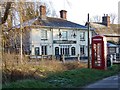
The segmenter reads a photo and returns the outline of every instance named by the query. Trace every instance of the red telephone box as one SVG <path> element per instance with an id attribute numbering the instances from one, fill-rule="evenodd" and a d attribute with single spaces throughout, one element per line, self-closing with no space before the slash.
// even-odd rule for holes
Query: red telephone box
<path id="1" fill-rule="evenodd" d="M 105 69 L 103 70 L 107 69 L 107 44 L 106 37 L 104 36 L 97 35 L 93 37 L 92 38 L 92 68 L 99 69 Z"/>

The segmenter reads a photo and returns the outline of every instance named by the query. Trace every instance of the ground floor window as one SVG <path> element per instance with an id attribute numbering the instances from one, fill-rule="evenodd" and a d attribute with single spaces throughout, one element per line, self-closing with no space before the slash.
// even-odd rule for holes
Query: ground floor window
<path id="1" fill-rule="evenodd" d="M 55 47 L 55 55 L 59 55 L 59 47 Z"/>
<path id="2" fill-rule="evenodd" d="M 116 53 L 116 48 L 114 47 L 108 47 L 108 53 L 111 54 Z"/>
<path id="3" fill-rule="evenodd" d="M 75 51 L 75 47 L 72 47 L 71 50 L 71 55 L 75 55 L 76 49 Z"/>
<path id="4" fill-rule="evenodd" d="M 69 55 L 69 47 L 60 47 L 60 54 L 63 55 Z"/>
<path id="5" fill-rule="evenodd" d="M 39 55 L 39 47 L 35 47 L 35 55 Z"/>
<path id="6" fill-rule="evenodd" d="M 80 55 L 84 55 L 85 53 L 85 47 L 86 46 L 82 45 L 80 47 Z"/>
<path id="7" fill-rule="evenodd" d="M 47 46 L 41 46 L 41 54 L 43 55 L 47 55 Z"/>
<path id="8" fill-rule="evenodd" d="M 63 55 L 68 56 L 69 54 L 69 45 L 62 45 L 59 47 L 55 47 L 55 55 Z"/>

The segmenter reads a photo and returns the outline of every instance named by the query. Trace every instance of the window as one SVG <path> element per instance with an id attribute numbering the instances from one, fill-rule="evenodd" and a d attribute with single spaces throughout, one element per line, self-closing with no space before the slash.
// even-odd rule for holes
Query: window
<path id="1" fill-rule="evenodd" d="M 69 48 L 65 48 L 65 55 L 69 55 Z"/>
<path id="2" fill-rule="evenodd" d="M 39 55 L 39 47 L 35 47 L 35 55 Z"/>
<path id="3" fill-rule="evenodd" d="M 109 47 L 108 50 L 109 53 L 116 53 L 116 48 L 114 47 Z"/>
<path id="4" fill-rule="evenodd" d="M 55 47 L 55 55 L 59 55 L 59 47 Z"/>
<path id="5" fill-rule="evenodd" d="M 41 30 L 41 39 L 47 39 L 47 30 Z"/>
<path id="6" fill-rule="evenodd" d="M 41 54 L 43 55 L 47 55 L 47 46 L 41 46 Z"/>
<path id="7" fill-rule="evenodd" d="M 68 56 L 69 54 L 69 46 L 67 45 L 62 45 L 60 48 L 60 54 L 63 55 Z"/>
<path id="8" fill-rule="evenodd" d="M 83 55 L 85 54 L 85 49 L 84 51 L 85 46 L 83 45 L 81 45 L 80 48 L 80 54 Z"/>
<path id="9" fill-rule="evenodd" d="M 62 36 L 62 39 L 65 40 L 67 39 L 67 31 L 63 31 L 61 32 Z"/>
<path id="10" fill-rule="evenodd" d="M 75 55 L 75 47 L 72 47 L 71 50 L 71 55 Z"/>
<path id="11" fill-rule="evenodd" d="M 85 32 L 81 32 L 80 35 L 80 40 L 85 40 Z"/>

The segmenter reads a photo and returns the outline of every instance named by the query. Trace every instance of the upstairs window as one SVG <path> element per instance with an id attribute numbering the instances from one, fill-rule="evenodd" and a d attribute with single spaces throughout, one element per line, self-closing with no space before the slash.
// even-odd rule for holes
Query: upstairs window
<path id="1" fill-rule="evenodd" d="M 63 31 L 61 32 L 62 36 L 62 39 L 65 40 L 67 39 L 67 31 Z"/>
<path id="2" fill-rule="evenodd" d="M 80 40 L 85 40 L 85 32 L 81 32 L 80 35 Z"/>
<path id="3" fill-rule="evenodd" d="M 41 30 L 41 39 L 44 39 L 42 40 L 47 39 L 47 30 Z"/>

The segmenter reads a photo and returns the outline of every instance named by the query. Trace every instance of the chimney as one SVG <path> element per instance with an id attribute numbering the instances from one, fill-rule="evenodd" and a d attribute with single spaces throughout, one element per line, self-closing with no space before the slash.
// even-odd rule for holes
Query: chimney
<path id="1" fill-rule="evenodd" d="M 108 26 L 106 27 L 110 27 L 110 15 L 109 17 L 107 13 L 106 16 L 104 13 L 104 16 L 102 18 L 102 24 Z"/>
<path id="2" fill-rule="evenodd" d="M 64 19 L 65 21 L 67 18 L 67 11 L 65 10 L 61 10 L 60 13 L 60 18 Z"/>
<path id="3" fill-rule="evenodd" d="M 40 8 L 40 17 L 42 20 L 46 20 L 46 6 L 41 5 Z"/>

